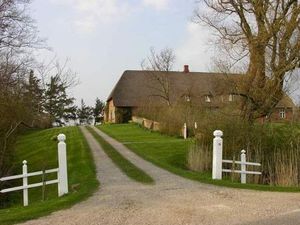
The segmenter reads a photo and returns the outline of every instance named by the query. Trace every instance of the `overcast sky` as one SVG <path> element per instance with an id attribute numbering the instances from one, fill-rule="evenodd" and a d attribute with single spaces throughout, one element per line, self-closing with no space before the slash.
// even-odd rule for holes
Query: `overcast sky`
<path id="1" fill-rule="evenodd" d="M 205 28 L 191 22 L 193 11 L 196 7 L 195 0 L 35 0 L 32 4 L 33 17 L 37 22 L 40 32 L 40 36 L 48 39 L 47 43 L 60 60 L 70 59 L 70 67 L 79 74 L 80 84 L 72 91 L 79 103 L 81 97 L 91 106 L 97 96 L 104 101 L 124 71 L 132 69 L 140 69 L 140 63 L 148 54 L 151 46 L 158 50 L 167 47 L 175 49 L 177 57 L 175 70 L 182 70 L 184 64 L 189 64 L 191 71 L 208 71 L 210 59 L 213 49 L 208 44 L 208 34 Z"/>

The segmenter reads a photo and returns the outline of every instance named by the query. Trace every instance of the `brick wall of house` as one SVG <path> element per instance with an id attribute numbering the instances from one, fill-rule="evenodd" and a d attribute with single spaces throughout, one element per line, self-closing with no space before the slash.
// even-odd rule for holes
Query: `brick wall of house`
<path id="1" fill-rule="evenodd" d="M 271 121 L 275 121 L 278 122 L 282 121 L 283 122 L 288 121 L 292 121 L 294 120 L 294 116 L 293 109 L 291 108 L 276 108 L 272 114 L 271 117 Z M 280 117 L 284 114 L 284 118 Z"/>
<path id="2" fill-rule="evenodd" d="M 106 118 L 105 117 L 105 122 L 115 123 L 116 121 L 116 117 L 115 115 L 116 109 L 114 105 L 113 100 L 109 100 L 111 101 L 107 102 L 107 107 L 108 107 L 107 111 L 107 115 L 105 116 Z"/>

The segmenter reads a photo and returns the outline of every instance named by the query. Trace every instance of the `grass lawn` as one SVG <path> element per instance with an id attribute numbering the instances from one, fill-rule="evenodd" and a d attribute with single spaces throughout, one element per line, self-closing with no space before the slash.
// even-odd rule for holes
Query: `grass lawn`
<path id="1" fill-rule="evenodd" d="M 98 126 L 99 129 L 123 143 L 130 149 L 138 155 L 154 164 L 180 176 L 205 183 L 229 187 L 236 188 L 250 189 L 268 191 L 296 192 L 300 192 L 300 188 L 296 188 L 276 187 L 267 185 L 245 184 L 237 183 L 227 180 L 216 181 L 211 179 L 211 173 L 202 173 L 190 171 L 186 166 L 186 160 L 189 147 L 192 143 L 192 140 L 184 140 L 179 138 L 163 135 L 159 133 L 147 130 L 135 124 L 117 124 L 115 125 L 104 125 Z"/>
<path id="2" fill-rule="evenodd" d="M 68 128 L 55 128 L 46 130 L 30 131 L 19 137 L 16 149 L 15 170 L 15 174 L 20 174 L 22 167 L 22 161 L 26 159 L 28 162 L 28 172 L 41 171 L 43 168 L 50 169 L 57 167 L 57 141 L 52 139 L 60 133 L 64 133 L 67 138 L 68 179 L 69 181 L 69 194 L 60 198 L 57 197 L 57 184 L 47 185 L 45 191 L 45 201 L 42 201 L 42 187 L 29 189 L 29 207 L 22 207 L 22 191 L 18 192 L 10 192 L 11 206 L 12 207 L 0 210 L 0 225 L 11 224 L 24 221 L 46 215 L 54 211 L 72 206 L 74 204 L 89 197 L 97 188 L 99 184 L 96 178 L 96 172 L 95 167 L 89 147 L 78 127 L 70 127 Z M 29 183 L 41 182 L 41 176 L 29 178 Z M 49 180 L 55 178 L 55 174 L 46 178 Z M 16 183 L 16 185 L 21 185 L 21 179 Z"/>
<path id="3" fill-rule="evenodd" d="M 117 167 L 119 167 L 123 173 L 124 173 L 130 178 L 136 181 L 147 184 L 153 184 L 154 180 L 147 174 L 144 171 L 137 167 L 125 158 L 112 146 L 107 142 L 91 128 L 87 127 L 88 130 L 94 137 L 102 147 L 106 154 L 107 154 Z"/>

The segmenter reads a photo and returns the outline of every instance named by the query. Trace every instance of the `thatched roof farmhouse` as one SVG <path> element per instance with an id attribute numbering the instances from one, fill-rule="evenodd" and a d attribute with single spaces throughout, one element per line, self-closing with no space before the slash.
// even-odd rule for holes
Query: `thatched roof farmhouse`
<path id="1" fill-rule="evenodd" d="M 213 108 L 217 108 L 228 102 L 236 101 L 237 96 L 231 96 L 234 87 L 233 83 L 238 82 L 245 75 L 231 74 L 212 73 L 194 72 L 190 72 L 186 65 L 184 72 L 163 72 L 157 71 L 129 70 L 124 72 L 107 99 L 107 105 L 105 119 L 108 122 L 116 123 L 117 122 L 127 122 L 137 109 L 151 103 L 157 107 L 168 104 L 175 104 L 184 101 L 189 101 L 196 106 L 203 106 Z M 286 95 L 278 104 L 272 116 L 274 120 L 291 120 L 293 117 L 293 110 L 295 106 L 292 100 Z M 122 118 L 117 118 L 116 111 L 126 109 L 126 119 Z M 165 98 L 167 92 L 169 103 Z"/>

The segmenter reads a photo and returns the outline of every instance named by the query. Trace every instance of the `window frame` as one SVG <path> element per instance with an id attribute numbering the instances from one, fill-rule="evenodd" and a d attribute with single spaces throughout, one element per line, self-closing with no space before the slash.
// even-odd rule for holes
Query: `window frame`
<path id="1" fill-rule="evenodd" d="M 279 112 L 279 118 L 282 119 L 286 119 L 286 109 L 280 109 Z"/>

